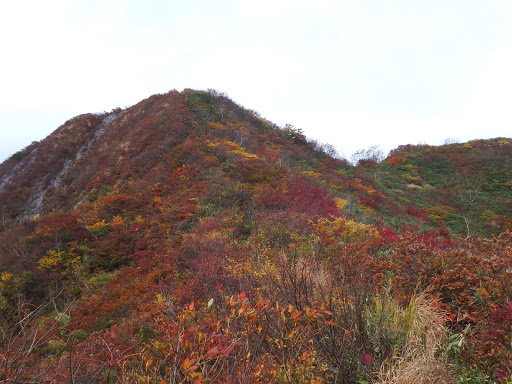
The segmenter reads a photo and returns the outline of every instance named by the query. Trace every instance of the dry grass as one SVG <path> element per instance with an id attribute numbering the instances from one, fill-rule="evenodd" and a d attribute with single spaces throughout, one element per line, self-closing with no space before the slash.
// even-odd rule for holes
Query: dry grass
<path id="1" fill-rule="evenodd" d="M 425 384 L 429 383 L 442 384 L 455 383 L 452 370 L 447 361 L 445 353 L 448 341 L 448 333 L 444 323 L 445 318 L 444 314 L 436 305 L 434 300 L 429 298 L 423 293 L 412 298 L 407 310 L 400 309 L 395 305 L 393 317 L 389 319 L 388 324 L 397 333 L 401 331 L 405 333 L 405 339 L 402 345 L 396 348 L 392 357 L 383 363 L 378 374 L 380 384 Z M 386 303 L 391 304 L 389 297 Z"/>

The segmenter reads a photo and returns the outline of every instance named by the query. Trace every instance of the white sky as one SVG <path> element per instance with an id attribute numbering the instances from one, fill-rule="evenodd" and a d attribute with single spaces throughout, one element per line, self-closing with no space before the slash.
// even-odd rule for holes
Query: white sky
<path id="1" fill-rule="evenodd" d="M 512 0 L 440 0 L 422 1 L 400 0 L 189 0 L 26 0 L 0 2 L 0 161 L 34 141 L 42 139 L 70 118 L 82 113 L 108 111 L 113 108 L 129 106 L 153 94 L 186 88 L 202 89 L 213 88 L 226 93 L 235 101 L 280 125 L 290 123 L 303 130 L 308 137 L 333 144 L 347 157 L 356 150 L 378 144 L 386 151 L 403 144 L 440 144 L 448 137 L 464 140 L 512 135 Z"/>

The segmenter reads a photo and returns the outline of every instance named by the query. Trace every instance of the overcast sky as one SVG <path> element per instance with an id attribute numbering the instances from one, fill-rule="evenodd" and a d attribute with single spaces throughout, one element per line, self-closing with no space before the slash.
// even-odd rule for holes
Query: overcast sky
<path id="1" fill-rule="evenodd" d="M 36 140 L 41 140 L 71 117 L 88 112 L 99 112 L 132 105 L 153 94 L 184 88 L 204 89 L 213 88 L 226 93 L 235 101 L 280 125 L 290 123 L 303 130 L 308 137 L 332 144 L 347 157 L 358 149 L 380 144 L 386 152 L 402 144 L 440 144 L 449 137 L 466 141 L 472 138 L 512 137 L 512 0 L 433 0 L 429 1 L 393 0 L 214 0 L 27 0 L 0 2 L 0 161 Z"/>

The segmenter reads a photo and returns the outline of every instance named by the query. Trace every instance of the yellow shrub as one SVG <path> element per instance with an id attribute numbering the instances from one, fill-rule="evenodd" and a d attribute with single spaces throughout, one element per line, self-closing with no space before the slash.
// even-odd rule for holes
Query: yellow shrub
<path id="1" fill-rule="evenodd" d="M 334 198 L 334 203 L 335 201 L 336 206 L 339 210 L 343 210 L 347 203 L 347 199 L 337 198 L 338 197 Z"/>
<path id="2" fill-rule="evenodd" d="M 315 234 L 321 238 L 326 238 L 346 243 L 349 242 L 353 242 L 365 240 L 369 238 L 378 236 L 378 232 L 373 226 L 359 223 L 339 217 L 331 217 L 330 219 L 326 218 L 320 218 L 314 226 Z"/>
<path id="3" fill-rule="evenodd" d="M 80 261 L 80 256 L 74 253 L 74 249 L 67 251 L 57 251 L 52 249 L 47 252 L 45 256 L 40 259 L 38 263 L 39 264 L 38 268 L 41 270 L 56 270 L 58 266 L 68 267 L 72 266 Z"/>
<path id="4" fill-rule="evenodd" d="M 435 206 L 426 209 L 429 214 L 429 218 L 434 221 L 443 220 L 447 220 L 450 215 L 450 214 L 454 212 L 454 208 L 447 206 Z"/>

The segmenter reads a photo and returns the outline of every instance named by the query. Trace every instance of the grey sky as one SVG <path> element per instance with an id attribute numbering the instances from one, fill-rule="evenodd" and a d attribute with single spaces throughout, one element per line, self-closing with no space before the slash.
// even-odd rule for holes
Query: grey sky
<path id="1" fill-rule="evenodd" d="M 427 2 L 362 0 L 258 0 L 177 1 L 173 0 L 30 0 L 22 2 L 3 2 L 0 6 L 0 161 L 36 140 L 42 139 L 71 117 L 85 112 L 98 112 L 131 105 L 153 94 L 176 88 L 217 89 L 226 93 L 235 101 L 278 124 L 290 123 L 304 130 L 307 136 L 334 145 L 347 156 L 359 149 L 379 144 L 387 151 L 401 144 L 422 142 L 439 145 L 448 137 L 464 140 L 512 135 L 512 2 L 508 0 L 431 1 Z"/>

